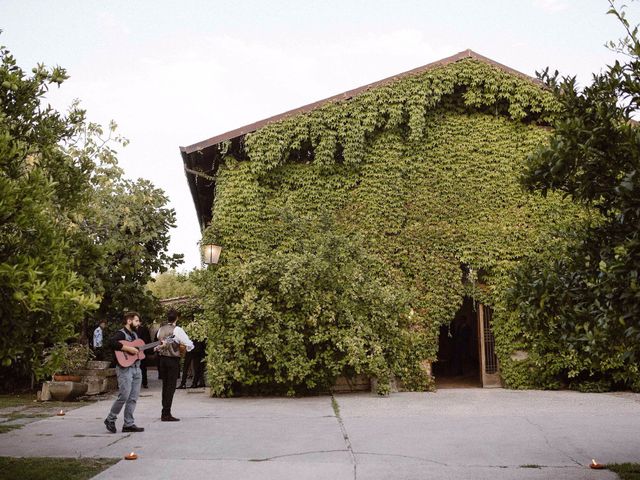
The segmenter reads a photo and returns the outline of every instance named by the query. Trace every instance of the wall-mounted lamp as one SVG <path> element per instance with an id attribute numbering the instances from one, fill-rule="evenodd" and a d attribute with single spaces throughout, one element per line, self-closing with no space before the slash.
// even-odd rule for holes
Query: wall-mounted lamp
<path id="1" fill-rule="evenodd" d="M 203 260 L 205 264 L 209 265 L 213 264 L 217 264 L 218 262 L 222 247 L 216 245 L 210 244 L 206 244 L 202 246 L 203 256 Z"/>

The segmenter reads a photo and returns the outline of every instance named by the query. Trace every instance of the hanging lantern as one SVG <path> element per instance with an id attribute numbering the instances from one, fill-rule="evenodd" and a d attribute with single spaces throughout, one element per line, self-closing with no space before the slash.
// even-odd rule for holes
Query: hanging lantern
<path id="1" fill-rule="evenodd" d="M 206 244 L 202 246 L 203 252 L 203 260 L 205 264 L 209 265 L 218 263 L 219 258 L 221 251 L 221 247 L 216 245 L 210 244 Z"/>

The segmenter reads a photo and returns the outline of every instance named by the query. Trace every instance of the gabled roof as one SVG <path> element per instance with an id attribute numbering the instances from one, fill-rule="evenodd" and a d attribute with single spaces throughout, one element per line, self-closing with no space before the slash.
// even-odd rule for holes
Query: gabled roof
<path id="1" fill-rule="evenodd" d="M 470 58 L 492 65 L 511 74 L 539 83 L 536 79 L 467 49 L 454 55 L 390 77 L 333 96 L 238 128 L 185 147 L 180 147 L 186 173 L 201 228 L 204 229 L 211 219 L 211 209 L 214 197 L 215 182 L 213 177 L 217 171 L 221 155 L 218 149 L 219 144 L 226 141 L 239 142 L 246 134 L 254 132 L 269 124 L 316 109 L 328 103 L 348 100 L 364 92 L 396 81 L 405 77 L 419 74 L 435 68 L 456 62 L 463 59 Z"/>
<path id="2" fill-rule="evenodd" d="M 181 152 L 189 154 L 237 137 L 259 130 L 266 125 L 280 120 L 316 109 L 327 103 L 348 100 L 355 96 L 368 90 L 388 84 L 405 77 L 422 73 L 431 69 L 453 63 L 465 58 L 472 58 L 497 67 L 508 72 L 530 80 L 537 82 L 538 80 L 485 57 L 471 50 L 467 49 L 454 55 L 396 75 L 327 98 L 244 126 L 210 138 L 185 147 L 180 147 Z"/>

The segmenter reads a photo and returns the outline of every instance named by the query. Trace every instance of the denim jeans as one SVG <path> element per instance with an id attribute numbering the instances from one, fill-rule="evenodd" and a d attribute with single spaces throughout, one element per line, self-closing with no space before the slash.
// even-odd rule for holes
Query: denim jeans
<path id="1" fill-rule="evenodd" d="M 124 414 L 124 426 L 126 427 L 136 424 L 133 415 L 137 402 L 139 396 L 142 378 L 141 370 L 138 361 L 134 365 L 124 368 L 116 365 L 116 371 L 119 389 L 119 394 L 112 406 L 109 414 L 107 420 L 115 422 L 123 406 L 125 407 Z"/>

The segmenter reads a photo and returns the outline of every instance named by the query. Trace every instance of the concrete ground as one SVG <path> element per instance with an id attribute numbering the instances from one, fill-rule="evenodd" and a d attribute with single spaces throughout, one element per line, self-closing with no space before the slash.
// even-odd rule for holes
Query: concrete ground
<path id="1" fill-rule="evenodd" d="M 606 470 L 592 470 L 588 466 L 593 457 L 600 463 L 640 462 L 640 395 L 627 393 L 595 394 L 560 392 L 465 389 L 443 389 L 435 393 L 397 393 L 384 398 L 369 394 L 335 395 L 336 405 L 332 405 L 332 397 L 212 399 L 201 390 L 177 390 L 172 413 L 183 420 L 175 423 L 160 422 L 160 383 L 154 379 L 149 390 L 143 390 L 136 412 L 136 421 L 146 432 L 129 434 L 109 434 L 102 423 L 112 403 L 107 399 L 69 412 L 64 416 L 49 417 L 0 436 L 0 456 L 121 457 L 134 450 L 140 457 L 135 461 L 123 460 L 94 478 L 101 479 L 337 479 L 616 479 L 616 475 Z M 116 424 L 121 431 L 122 414 Z"/>

